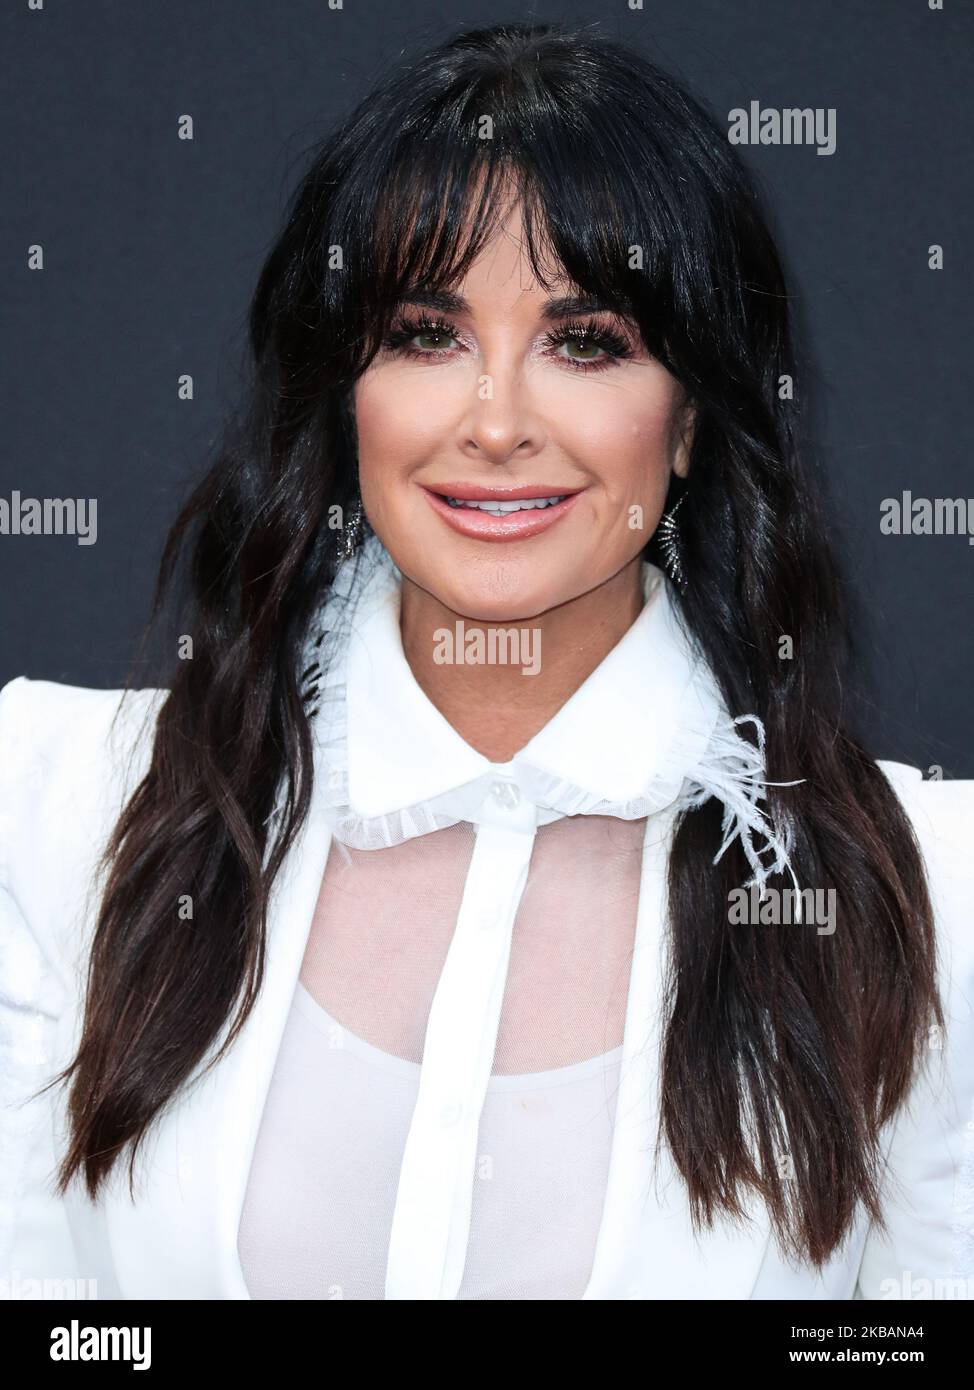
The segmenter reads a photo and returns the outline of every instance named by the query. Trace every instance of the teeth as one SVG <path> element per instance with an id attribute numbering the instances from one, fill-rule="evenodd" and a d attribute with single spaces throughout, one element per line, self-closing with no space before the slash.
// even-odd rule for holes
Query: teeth
<path id="1" fill-rule="evenodd" d="M 517 501 L 468 501 L 447 497 L 447 502 L 454 507 L 467 507 L 487 512 L 494 515 L 500 516 L 523 509 L 539 509 L 556 504 L 564 499 L 564 495 L 545 498 L 525 499 Z"/>

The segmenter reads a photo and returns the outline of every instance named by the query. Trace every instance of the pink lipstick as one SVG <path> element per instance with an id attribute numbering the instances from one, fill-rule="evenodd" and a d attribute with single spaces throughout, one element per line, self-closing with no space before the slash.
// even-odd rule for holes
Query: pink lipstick
<path id="1" fill-rule="evenodd" d="M 547 530 L 570 511 L 583 489 L 544 484 L 527 484 L 516 487 L 485 487 L 450 481 L 434 488 L 424 485 L 423 489 L 431 505 L 451 528 L 464 536 L 487 540 L 510 540 L 527 539 Z"/>

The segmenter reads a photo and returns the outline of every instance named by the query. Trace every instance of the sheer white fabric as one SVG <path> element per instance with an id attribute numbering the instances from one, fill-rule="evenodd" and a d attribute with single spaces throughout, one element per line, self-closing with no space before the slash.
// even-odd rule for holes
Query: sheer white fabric
<path id="1" fill-rule="evenodd" d="M 475 827 L 465 823 L 376 852 L 332 846 L 295 996 L 261 1123 L 239 1229 L 238 1252 L 251 1297 L 267 1299 L 383 1298 L 391 1226 L 405 1142 L 416 1100 L 429 1012 L 452 936 L 475 839 Z M 562 818 L 537 830 L 528 878 L 516 917 L 493 1066 L 480 1118 L 469 1238 L 459 1299 L 575 1299 L 588 1283 L 605 1191 L 636 914 L 644 822 L 600 817 Z"/>

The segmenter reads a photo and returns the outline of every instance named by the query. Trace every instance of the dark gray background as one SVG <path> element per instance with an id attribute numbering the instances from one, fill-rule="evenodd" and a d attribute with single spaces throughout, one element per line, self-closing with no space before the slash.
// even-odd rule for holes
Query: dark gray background
<path id="1" fill-rule="evenodd" d="M 859 646 L 870 752 L 958 776 L 974 777 L 972 736 L 974 549 L 963 536 L 882 536 L 879 502 L 908 488 L 918 497 L 972 497 L 971 356 L 972 67 L 974 8 L 970 0 L 946 0 L 943 13 L 911 0 L 646 0 L 642 12 L 601 0 L 586 5 L 408 4 L 354 0 L 333 11 L 324 0 L 126 0 L 46 1 L 41 12 L 9 0 L 4 11 L 2 281 L 5 300 L 1 495 L 98 497 L 98 544 L 79 547 L 74 536 L 0 537 L 0 684 L 18 674 L 99 687 L 122 685 L 144 621 L 162 539 L 192 479 L 202 471 L 236 388 L 248 297 L 289 193 L 316 141 L 402 47 L 443 38 L 462 24 L 528 19 L 593 19 L 685 80 L 724 120 L 735 106 L 837 108 L 837 150 L 826 158 L 809 146 L 745 148 L 765 192 L 816 363 L 814 448 L 829 468 L 840 536 L 867 620 Z M 27 270 L 27 247 L 44 245 L 44 272 Z M 944 245 L 945 270 L 927 269 L 927 246 Z M 195 400 L 177 400 L 177 377 L 194 376 Z M 177 140 L 177 119 L 194 117 L 194 141 Z"/>

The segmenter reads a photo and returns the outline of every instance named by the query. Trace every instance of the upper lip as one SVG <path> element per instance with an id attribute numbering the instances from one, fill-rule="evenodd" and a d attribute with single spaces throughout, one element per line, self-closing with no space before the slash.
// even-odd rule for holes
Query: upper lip
<path id="1" fill-rule="evenodd" d="M 428 489 L 441 495 L 463 501 L 513 501 L 553 497 L 562 497 L 582 491 L 582 487 L 561 487 L 542 484 L 527 484 L 514 487 L 487 487 L 455 482 L 438 485 L 425 485 Z"/>

